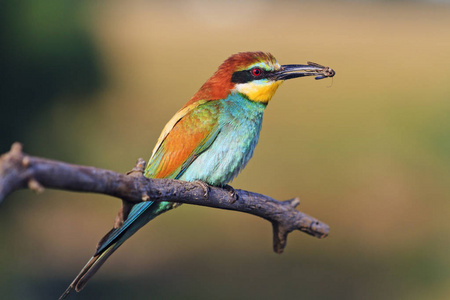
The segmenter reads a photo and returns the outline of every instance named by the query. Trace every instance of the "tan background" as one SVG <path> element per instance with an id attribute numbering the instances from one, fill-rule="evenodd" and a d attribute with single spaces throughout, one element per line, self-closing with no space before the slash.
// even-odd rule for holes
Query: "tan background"
<path id="1" fill-rule="evenodd" d="M 266 111 L 261 137 L 253 159 L 232 186 L 258 192 L 281 200 L 300 196 L 300 209 L 331 225 L 331 235 L 322 241 L 300 233 L 291 234 L 284 255 L 271 253 L 271 226 L 265 221 L 243 214 L 186 205 L 155 220 L 132 238 L 112 257 L 88 285 L 78 299 L 346 299 L 450 299 L 450 118 L 450 8 L 446 3 L 372 2 L 286 2 L 268 1 L 186 2 L 155 3 L 142 1 L 84 3 L 78 7 L 80 18 L 98 52 L 98 62 L 104 75 L 104 84 L 92 94 L 80 96 L 60 92 L 46 111 L 35 115 L 24 136 L 26 151 L 32 154 L 126 172 L 139 156 L 148 159 L 162 127 L 229 55 L 241 51 L 268 51 L 275 55 L 281 64 L 313 62 L 328 65 L 337 71 L 335 78 L 318 81 L 308 78 L 286 82 L 280 88 Z M 37 196 L 28 191 L 18 192 L 0 207 L 0 233 L 4 249 L 0 248 L 0 291 L 10 299 L 56 299 L 92 254 L 97 241 L 110 228 L 120 202 L 106 197 L 48 190 Z"/>

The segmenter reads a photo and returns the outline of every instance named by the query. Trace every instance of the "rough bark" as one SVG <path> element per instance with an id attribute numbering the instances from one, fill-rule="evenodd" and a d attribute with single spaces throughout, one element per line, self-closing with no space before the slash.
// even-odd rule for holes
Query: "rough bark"
<path id="1" fill-rule="evenodd" d="M 30 156 L 23 153 L 21 144 L 15 142 L 12 146 L 10 151 L 0 156 L 0 203 L 13 191 L 24 188 L 29 188 L 37 192 L 42 192 L 46 188 L 51 188 L 72 191 L 97 193 L 106 194 L 123 200 L 123 205 L 115 220 L 115 227 L 121 226 L 132 205 L 143 201 L 168 201 L 212 207 L 249 213 L 263 218 L 271 222 L 273 229 L 273 248 L 276 253 L 282 253 L 286 245 L 287 235 L 294 230 L 298 230 L 319 238 L 327 237 L 329 230 L 328 225 L 296 209 L 299 202 L 298 198 L 285 201 L 277 201 L 267 196 L 242 190 L 234 190 L 235 195 L 227 188 L 212 187 L 198 182 L 190 182 L 168 179 L 153 179 L 142 176 L 146 161 L 139 159 L 134 169 L 126 174 L 122 174 L 108 170 L 93 167 L 70 164 L 63 162 Z"/>

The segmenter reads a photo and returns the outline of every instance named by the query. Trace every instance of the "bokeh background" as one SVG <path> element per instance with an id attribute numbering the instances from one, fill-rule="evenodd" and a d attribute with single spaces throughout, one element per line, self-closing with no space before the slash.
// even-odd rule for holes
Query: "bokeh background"
<path id="1" fill-rule="evenodd" d="M 331 2 L 283 1 L 105 1 L 3 0 L 0 12 L 0 153 L 6 152 L 14 141 L 21 141 L 29 154 L 125 172 L 133 167 L 137 157 L 148 158 L 163 126 L 232 52 L 261 50 L 273 53 L 281 64 L 315 62 L 331 66 L 337 73 L 334 79 L 316 81 L 310 77 L 287 82 L 280 88 L 266 111 L 260 142 L 251 161 L 232 186 L 265 194 L 281 200 L 300 196 L 300 209 L 331 225 L 331 235 L 322 241 L 298 232 L 291 234 L 284 255 L 273 254 L 271 226 L 264 220 L 240 213 L 187 205 L 161 216 L 139 232 L 114 254 L 76 299 L 450 299 L 450 3 L 445 1 L 335 1 Z M 97 242 L 110 228 L 121 202 L 104 196 L 49 190 L 40 195 L 24 190 L 13 194 L 0 205 L 0 294 L 2 299 L 57 299 L 92 254 Z"/>

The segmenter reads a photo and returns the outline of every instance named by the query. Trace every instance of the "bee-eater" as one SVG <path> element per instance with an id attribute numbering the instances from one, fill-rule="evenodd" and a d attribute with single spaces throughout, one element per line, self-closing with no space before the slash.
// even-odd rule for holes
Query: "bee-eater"
<path id="1" fill-rule="evenodd" d="M 206 187 L 208 185 L 224 187 L 243 169 L 252 156 L 259 137 L 264 111 L 275 92 L 284 80 L 313 75 L 317 79 L 334 76 L 334 71 L 326 67 L 311 63 L 307 65 L 280 65 L 272 54 L 260 52 L 245 52 L 233 55 L 223 62 L 216 71 L 199 90 L 172 118 L 163 129 L 146 167 L 144 175 L 149 178 L 168 178 L 189 181 L 200 181 Z M 79 292 L 113 252 L 138 230 L 156 216 L 179 205 L 171 202 L 155 202 L 151 201 L 135 204 L 121 227 L 112 229 L 99 243 L 95 253 L 71 284 L 60 299 L 64 298 L 74 289 Z"/>

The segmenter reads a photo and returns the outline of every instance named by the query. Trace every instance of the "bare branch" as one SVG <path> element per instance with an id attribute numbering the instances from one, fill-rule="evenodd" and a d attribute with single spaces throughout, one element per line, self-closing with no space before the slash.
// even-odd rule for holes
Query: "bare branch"
<path id="1" fill-rule="evenodd" d="M 299 202 L 298 198 L 285 201 L 277 201 L 267 196 L 242 190 L 235 190 L 237 197 L 232 195 L 229 190 L 210 186 L 205 198 L 204 186 L 199 183 L 168 179 L 150 179 L 142 176 L 146 161 L 139 159 L 134 169 L 126 174 L 121 174 L 108 170 L 92 167 L 76 165 L 25 155 L 22 151 L 22 146 L 18 143 L 13 143 L 10 152 L 0 155 L 0 202 L 16 189 L 29 188 L 41 193 L 46 188 L 50 188 L 82 192 L 88 192 L 106 194 L 123 200 L 123 205 L 116 218 L 114 227 L 118 227 L 122 225 L 128 214 L 132 205 L 144 201 L 167 201 L 198 205 L 237 211 L 248 213 L 264 218 L 272 223 L 273 231 L 273 248 L 276 253 L 282 253 L 286 245 L 287 235 L 294 230 L 298 230 L 319 238 L 327 237 L 329 230 L 328 225 L 295 209 Z"/>

